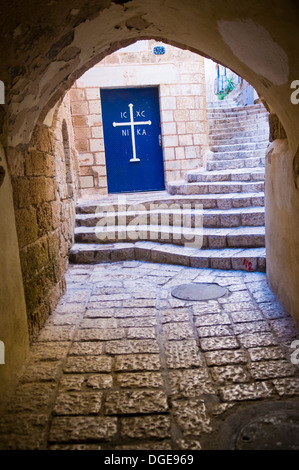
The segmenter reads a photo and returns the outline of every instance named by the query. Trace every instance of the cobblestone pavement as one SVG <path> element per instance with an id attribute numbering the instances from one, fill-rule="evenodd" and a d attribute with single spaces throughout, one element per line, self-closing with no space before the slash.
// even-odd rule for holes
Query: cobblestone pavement
<path id="1" fill-rule="evenodd" d="M 0 428 L 0 449 L 32 449 L 171 450 L 186 449 L 191 450 L 215 448 L 215 437 L 223 419 L 233 411 L 252 404 L 274 401 L 299 401 L 299 369 L 294 363 L 294 340 L 299 338 L 298 328 L 277 302 L 267 286 L 265 274 L 190 268 L 179 266 L 128 261 L 110 264 L 71 266 L 67 274 L 68 290 L 32 345 L 30 357 L 25 365 L 14 395 L 2 414 Z M 217 300 L 189 302 L 176 299 L 170 293 L 174 286 L 193 281 L 200 282 L 215 282 L 228 288 L 229 294 Z"/>

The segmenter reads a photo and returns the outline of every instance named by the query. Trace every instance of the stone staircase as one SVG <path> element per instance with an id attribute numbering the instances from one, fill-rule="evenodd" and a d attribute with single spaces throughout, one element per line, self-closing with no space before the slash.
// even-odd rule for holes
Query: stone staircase
<path id="1" fill-rule="evenodd" d="M 217 108 L 208 108 L 208 115 L 210 130 L 210 141 L 211 157 L 204 168 L 187 173 L 185 180 L 169 183 L 165 192 L 137 193 L 128 195 L 110 196 L 100 201 L 92 201 L 80 202 L 77 206 L 77 226 L 75 232 L 75 242 L 70 255 L 70 263 L 93 263 L 128 260 L 139 260 L 163 263 L 170 263 L 202 268 L 225 269 L 240 269 L 248 271 L 265 271 L 266 264 L 264 214 L 264 160 L 266 148 L 268 144 L 268 130 L 267 111 L 260 105 L 249 106 L 245 108 L 226 108 L 222 105 Z"/>

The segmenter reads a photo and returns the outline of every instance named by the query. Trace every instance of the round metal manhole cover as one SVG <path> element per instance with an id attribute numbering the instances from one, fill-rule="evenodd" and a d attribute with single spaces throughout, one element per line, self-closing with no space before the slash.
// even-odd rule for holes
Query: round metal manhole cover
<path id="1" fill-rule="evenodd" d="M 249 405 L 230 415 L 224 421 L 220 429 L 218 437 L 218 448 L 228 450 L 299 450 L 299 402 L 275 402 L 267 402 L 254 405 Z"/>
<path id="2" fill-rule="evenodd" d="M 171 293 L 173 297 L 183 300 L 196 301 L 202 301 L 216 299 L 222 297 L 228 293 L 228 291 L 226 288 L 222 287 L 215 283 L 198 283 L 195 282 L 187 284 L 183 284 L 174 288 Z"/>
<path id="3" fill-rule="evenodd" d="M 243 426 L 236 439 L 235 450 L 299 450 L 299 414 L 292 416 L 282 413 L 278 414 L 272 413 L 271 414 L 257 418 Z"/>

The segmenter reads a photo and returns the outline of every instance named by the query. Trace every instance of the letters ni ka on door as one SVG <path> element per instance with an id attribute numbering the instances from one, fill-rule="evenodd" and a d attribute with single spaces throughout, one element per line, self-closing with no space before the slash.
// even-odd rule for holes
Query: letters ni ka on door
<path id="1" fill-rule="evenodd" d="M 163 155 L 161 144 L 161 132 L 158 87 L 143 88 L 101 89 L 101 96 L 107 175 L 109 193 L 114 193 L 157 190 L 164 190 L 165 186 L 164 181 Z"/>

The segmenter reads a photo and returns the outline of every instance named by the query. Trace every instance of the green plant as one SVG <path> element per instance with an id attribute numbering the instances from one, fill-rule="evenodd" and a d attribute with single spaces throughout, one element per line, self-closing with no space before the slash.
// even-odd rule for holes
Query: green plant
<path id="1" fill-rule="evenodd" d="M 225 88 L 217 94 L 219 100 L 223 100 L 227 95 L 233 91 L 236 86 L 236 85 L 233 80 L 233 78 L 227 78 L 227 84 Z"/>

